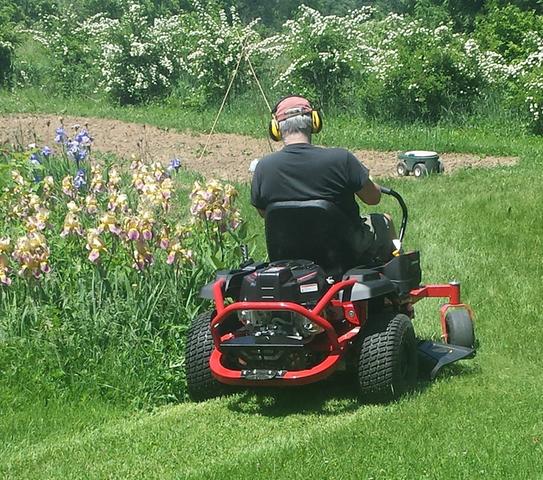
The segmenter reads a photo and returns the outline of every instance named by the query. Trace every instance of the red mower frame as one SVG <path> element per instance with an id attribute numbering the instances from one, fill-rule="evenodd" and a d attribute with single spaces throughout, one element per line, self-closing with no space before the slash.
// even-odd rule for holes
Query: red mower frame
<path id="1" fill-rule="evenodd" d="M 308 309 L 298 304 L 290 302 L 236 302 L 226 305 L 224 295 L 225 279 L 218 279 L 212 287 L 216 313 L 211 323 L 211 329 L 214 345 L 210 358 L 210 367 L 212 375 L 223 384 L 246 386 L 271 386 L 304 385 L 322 380 L 334 373 L 348 348 L 367 320 L 367 301 L 341 301 L 338 297 L 339 293 L 351 287 L 357 282 L 353 279 L 345 280 L 336 283 L 323 295 L 314 308 Z M 243 371 L 230 369 L 223 365 L 220 344 L 234 337 L 232 333 L 221 335 L 218 327 L 233 313 L 241 310 L 286 310 L 298 313 L 324 329 L 328 340 L 326 358 L 308 370 L 283 371 L 281 377 L 263 381 L 243 378 Z M 440 317 L 443 342 L 447 343 L 449 338 L 446 321 L 447 312 L 451 309 L 462 308 L 468 312 L 472 321 L 473 315 L 471 308 L 460 301 L 460 285 L 457 281 L 446 284 L 427 285 L 411 290 L 408 299 L 402 304 L 407 312 L 413 312 L 412 305 L 424 298 L 448 298 L 448 302 L 440 307 Z M 341 309 L 349 326 L 339 333 L 332 323 L 320 314 L 329 306 Z"/>

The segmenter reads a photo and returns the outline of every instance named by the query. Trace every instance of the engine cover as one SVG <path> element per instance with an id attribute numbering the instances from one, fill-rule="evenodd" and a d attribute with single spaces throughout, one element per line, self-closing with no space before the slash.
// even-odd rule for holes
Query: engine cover
<path id="1" fill-rule="evenodd" d="M 322 296 L 328 287 L 325 274 L 321 267 L 308 260 L 286 260 L 273 262 L 266 267 L 256 271 L 244 277 L 242 281 L 240 296 L 240 301 L 284 301 L 307 305 L 315 304 Z"/>

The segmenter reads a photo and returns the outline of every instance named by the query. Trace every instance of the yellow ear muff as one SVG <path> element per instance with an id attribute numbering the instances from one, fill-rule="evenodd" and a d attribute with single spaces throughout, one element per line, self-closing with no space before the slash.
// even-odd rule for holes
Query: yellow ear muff
<path id="1" fill-rule="evenodd" d="M 312 133 L 318 133 L 321 131 L 322 127 L 322 118 L 319 111 L 317 110 L 312 110 L 311 112 L 312 124 Z"/>
<path id="2" fill-rule="evenodd" d="M 269 134 L 271 138 L 275 141 L 280 141 L 282 137 L 281 134 L 279 126 L 279 122 L 277 121 L 275 117 L 274 117 L 270 120 L 269 127 Z"/>
<path id="3" fill-rule="evenodd" d="M 272 118 L 269 123 L 269 136 L 275 141 L 280 141 L 282 138 L 281 132 L 279 127 L 279 123 L 276 118 L 274 113 L 277 108 L 277 104 L 272 111 Z M 322 118 L 318 110 L 311 110 L 312 128 L 312 133 L 319 133 L 322 128 Z M 283 98 L 279 103 L 283 100 Z"/>

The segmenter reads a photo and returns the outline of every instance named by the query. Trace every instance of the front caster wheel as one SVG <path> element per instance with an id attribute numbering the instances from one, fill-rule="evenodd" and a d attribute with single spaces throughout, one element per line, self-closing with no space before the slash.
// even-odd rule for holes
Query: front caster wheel
<path id="1" fill-rule="evenodd" d="M 445 320 L 449 344 L 470 348 L 474 348 L 475 344 L 475 336 L 473 322 L 469 313 L 466 309 L 462 308 L 448 310 L 445 317 Z"/>

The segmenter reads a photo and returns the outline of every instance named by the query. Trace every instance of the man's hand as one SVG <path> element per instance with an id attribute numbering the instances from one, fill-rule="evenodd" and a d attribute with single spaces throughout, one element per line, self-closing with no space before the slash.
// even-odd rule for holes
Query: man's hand
<path id="1" fill-rule="evenodd" d="M 380 202 L 381 196 L 380 186 L 373 182 L 370 178 L 363 186 L 361 190 L 355 194 L 365 203 L 369 205 L 376 205 Z"/>

